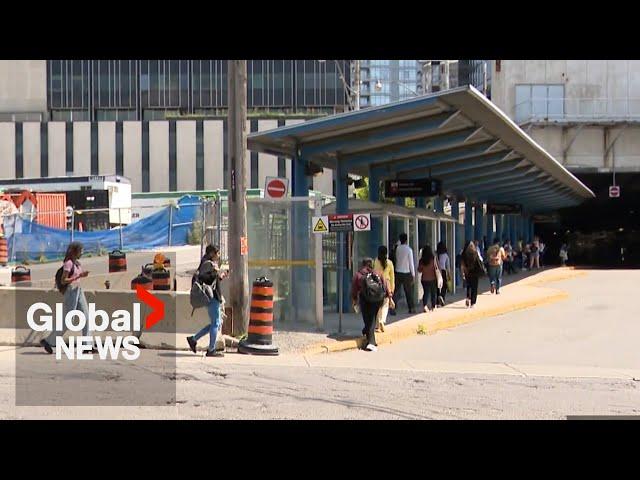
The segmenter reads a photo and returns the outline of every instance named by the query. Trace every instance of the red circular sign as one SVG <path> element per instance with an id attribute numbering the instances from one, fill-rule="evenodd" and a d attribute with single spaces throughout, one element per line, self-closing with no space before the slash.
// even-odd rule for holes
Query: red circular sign
<path id="1" fill-rule="evenodd" d="M 284 182 L 278 179 L 274 179 L 269 182 L 267 186 L 267 191 L 268 195 L 272 198 L 280 198 L 284 196 L 286 192 L 286 186 Z"/>

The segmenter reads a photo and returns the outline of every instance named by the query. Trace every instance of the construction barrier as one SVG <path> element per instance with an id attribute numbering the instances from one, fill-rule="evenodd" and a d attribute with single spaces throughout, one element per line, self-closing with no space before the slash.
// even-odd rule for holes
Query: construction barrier
<path id="1" fill-rule="evenodd" d="M 163 268 L 159 269 L 154 269 L 152 276 L 152 280 L 153 290 L 167 291 L 171 290 L 171 281 L 170 283 L 171 276 L 170 272 Z"/>
<path id="2" fill-rule="evenodd" d="M 30 269 L 29 269 L 24 266 L 20 265 L 11 270 L 11 283 L 15 284 L 22 281 L 21 286 L 31 286 L 31 273 Z"/>
<path id="3" fill-rule="evenodd" d="M 109 273 L 126 272 L 127 268 L 126 254 L 118 250 L 113 250 L 109 255 Z"/>
<path id="4" fill-rule="evenodd" d="M 0 265 L 4 266 L 7 265 L 8 261 L 8 245 L 7 241 L 5 237 L 0 237 Z"/>
<path id="5" fill-rule="evenodd" d="M 273 282 L 265 277 L 257 278 L 253 283 L 250 313 L 250 318 L 247 339 L 240 342 L 238 348 L 239 353 L 259 355 L 279 355 L 278 348 L 272 344 L 273 328 L 273 303 L 274 295 Z"/>

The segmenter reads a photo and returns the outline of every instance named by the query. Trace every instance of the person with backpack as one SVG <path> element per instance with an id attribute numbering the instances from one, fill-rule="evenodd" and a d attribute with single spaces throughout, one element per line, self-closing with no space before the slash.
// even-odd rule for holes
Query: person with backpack
<path id="1" fill-rule="evenodd" d="M 353 277 L 351 289 L 351 299 L 354 306 L 358 305 L 362 314 L 364 325 L 362 332 L 366 337 L 367 343 L 365 350 L 370 351 L 376 351 L 377 347 L 375 336 L 375 328 L 377 315 L 386 298 L 391 298 L 391 293 L 388 284 L 382 277 L 373 270 L 373 258 L 363 258 L 360 270 Z"/>
<path id="2" fill-rule="evenodd" d="M 80 279 L 85 278 L 89 275 L 88 271 L 83 270 L 79 260 L 82 254 L 83 247 L 80 242 L 74 241 L 69 244 L 63 261 L 63 265 L 58 269 L 55 275 L 55 284 L 58 291 L 64 295 L 63 306 L 63 311 L 65 316 L 70 310 L 81 310 L 87 319 L 89 316 L 89 309 L 85 294 L 79 283 Z M 52 354 L 54 345 L 58 336 L 63 336 L 66 329 L 61 332 L 59 332 L 54 329 L 47 338 L 40 341 L 40 344 L 48 354 Z M 82 336 L 89 336 L 88 325 L 88 321 L 82 331 Z M 91 353 L 97 353 L 97 349 L 92 345 Z"/>
<path id="3" fill-rule="evenodd" d="M 220 352 L 216 352 L 215 347 L 218 331 L 220 327 L 221 312 L 220 312 L 222 299 L 221 282 L 229 275 L 228 271 L 221 272 L 218 265 L 219 259 L 219 250 L 217 246 L 210 245 L 206 247 L 205 253 L 191 283 L 198 283 L 198 286 L 203 289 L 209 299 L 208 303 L 206 306 L 211 323 L 203 328 L 193 336 L 187 337 L 187 341 L 192 352 L 196 353 L 197 345 L 197 341 L 202 337 L 209 333 L 209 346 L 206 355 L 208 357 L 223 357 L 224 353 Z"/>
<path id="4" fill-rule="evenodd" d="M 466 243 L 461 256 L 461 268 L 464 280 L 466 284 L 466 301 L 465 301 L 467 308 L 474 308 L 477 298 L 479 278 L 486 273 L 484 265 L 478 254 L 477 249 L 474 242 L 470 241 Z"/>
<path id="5" fill-rule="evenodd" d="M 394 264 L 387 256 L 388 251 L 386 246 L 383 245 L 378 247 L 378 255 L 374 264 L 374 271 L 387 283 L 391 296 L 393 296 L 395 285 Z M 386 323 L 388 312 L 390 307 L 395 307 L 392 303 L 392 298 L 386 297 L 376 317 L 376 332 L 379 328 L 380 332 L 384 332 L 384 327 Z"/>
<path id="6" fill-rule="evenodd" d="M 490 246 L 487 252 L 488 262 L 488 272 L 491 285 L 491 293 L 500 294 L 500 286 L 501 286 L 503 263 L 507 257 L 505 250 L 500 245 L 499 239 L 495 237 L 493 246 Z"/>

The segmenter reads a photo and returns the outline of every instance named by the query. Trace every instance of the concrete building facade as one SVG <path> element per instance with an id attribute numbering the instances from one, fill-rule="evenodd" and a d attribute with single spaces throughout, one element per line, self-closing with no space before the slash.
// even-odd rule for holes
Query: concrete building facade
<path id="1" fill-rule="evenodd" d="M 619 172 L 640 172 L 640 61 L 634 60 L 497 60 L 493 62 L 492 81 L 492 101 L 569 169 L 574 172 L 606 173 L 615 170 Z"/>
<path id="2" fill-rule="evenodd" d="M 52 177 L 57 176 L 119 174 L 130 178 L 133 192 L 195 190 L 227 188 L 226 62 L 221 60 L 194 61 L 190 60 L 56 60 L 0 61 L 0 178 Z M 339 76 L 349 72 L 348 61 L 257 60 L 248 62 L 248 111 L 247 132 L 263 131 L 346 110 L 348 106 L 345 85 Z M 263 188 L 266 176 L 291 176 L 290 160 L 269 155 L 247 152 L 249 183 L 252 188 Z M 333 173 L 329 170 L 312 180 L 314 188 L 328 194 L 333 194 Z"/>

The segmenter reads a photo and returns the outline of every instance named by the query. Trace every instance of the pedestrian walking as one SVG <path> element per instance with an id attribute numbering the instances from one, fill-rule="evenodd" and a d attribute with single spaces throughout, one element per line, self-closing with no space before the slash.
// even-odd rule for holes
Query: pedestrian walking
<path id="1" fill-rule="evenodd" d="M 466 285 L 466 299 L 465 303 L 468 308 L 474 308 L 477 298 L 479 278 L 486 273 L 484 265 L 478 254 L 476 246 L 473 242 L 467 242 L 461 256 L 461 268 Z"/>
<path id="2" fill-rule="evenodd" d="M 513 253 L 513 249 L 509 240 L 507 240 L 503 246 L 506 256 L 503 264 L 504 272 L 508 274 L 512 274 L 515 272 L 514 265 Z"/>
<path id="3" fill-rule="evenodd" d="M 383 245 L 378 248 L 378 254 L 374 264 L 374 271 L 383 278 L 386 283 L 387 283 L 390 295 L 385 297 L 382 305 L 378 311 L 376 318 L 376 331 L 384 332 L 385 331 L 384 327 L 386 323 L 387 317 L 390 307 L 394 307 L 392 298 L 395 288 L 395 275 L 393 262 L 387 258 L 388 251 L 386 246 Z"/>
<path id="4" fill-rule="evenodd" d="M 539 269 L 540 267 L 539 259 L 540 257 L 540 243 L 538 237 L 535 237 L 530 247 L 529 262 L 529 267 L 532 271 L 534 268 Z"/>
<path id="5" fill-rule="evenodd" d="M 210 298 L 207 308 L 210 321 L 210 325 L 204 327 L 193 336 L 187 337 L 187 341 L 192 352 L 196 353 L 197 345 L 197 341 L 208 333 L 209 335 L 209 346 L 206 355 L 208 357 L 220 357 L 224 356 L 224 352 L 216 352 L 215 347 L 218 331 L 220 327 L 221 313 L 221 304 L 223 300 L 221 288 L 221 282 L 228 276 L 229 272 L 220 270 L 219 265 L 219 248 L 212 245 L 206 247 L 205 254 L 201 260 L 194 279 L 202 283 L 206 288 L 207 294 Z"/>
<path id="6" fill-rule="evenodd" d="M 90 272 L 83 269 L 79 260 L 82 254 L 83 246 L 80 242 L 74 241 L 69 244 L 63 261 L 63 265 L 57 271 L 55 277 L 55 282 L 57 290 L 64 295 L 63 306 L 64 315 L 73 310 L 78 310 L 82 311 L 86 318 L 90 317 L 87 300 L 84 292 L 80 284 L 80 280 L 88 276 Z M 40 345 L 44 348 L 47 353 L 52 354 L 55 343 L 58 336 L 63 336 L 66 330 L 66 324 L 64 330 L 59 332 L 54 329 L 47 338 L 40 341 Z M 83 336 L 89 336 L 88 325 L 87 321 L 82 331 Z M 97 351 L 92 343 L 91 353 L 97 353 Z"/>
<path id="7" fill-rule="evenodd" d="M 560 249 L 559 258 L 560 256 L 561 265 L 565 267 L 568 260 L 568 245 L 565 243 L 563 243 Z"/>
<path id="8" fill-rule="evenodd" d="M 399 237 L 400 241 L 400 245 L 396 248 L 395 261 L 395 288 L 393 300 L 397 306 L 399 300 L 401 291 L 404 290 L 405 296 L 407 300 L 408 309 L 409 313 L 415 313 L 413 297 L 413 284 L 415 277 L 415 269 L 413 251 L 407 244 L 408 238 L 406 233 L 401 233 Z M 390 314 L 395 315 L 395 310 L 391 310 Z"/>
<path id="9" fill-rule="evenodd" d="M 375 327 L 377 314 L 385 299 L 391 297 L 388 285 L 382 277 L 373 271 L 373 259 L 369 258 L 363 258 L 360 269 L 353 278 L 351 289 L 351 299 L 355 309 L 356 305 L 359 306 L 363 319 L 364 326 L 362 333 L 366 338 L 366 345 L 365 350 L 372 351 L 377 351 L 377 346 L 375 335 Z"/>
<path id="10" fill-rule="evenodd" d="M 418 271 L 421 275 L 421 282 L 423 289 L 423 298 L 422 300 L 424 312 L 433 311 L 436 307 L 438 291 L 438 280 L 439 268 L 430 245 L 423 246 L 421 257 L 418 266 Z M 429 298 L 430 300 L 431 306 L 429 306 Z M 440 281 L 442 281 L 442 277 L 440 277 Z"/>
<path id="11" fill-rule="evenodd" d="M 443 278 L 442 287 L 439 292 L 439 296 L 438 301 L 440 306 L 444 306 L 446 301 L 446 295 L 449 290 L 448 285 L 449 281 L 453 279 L 452 273 L 451 264 L 446 245 L 442 241 L 437 244 L 437 258 L 438 266 Z"/>
<path id="12" fill-rule="evenodd" d="M 487 254 L 488 260 L 488 271 L 490 282 L 491 293 L 500 294 L 500 289 L 502 277 L 503 263 L 507 256 L 504 248 L 500 246 L 499 239 L 495 238 L 493 246 L 489 247 Z"/>

